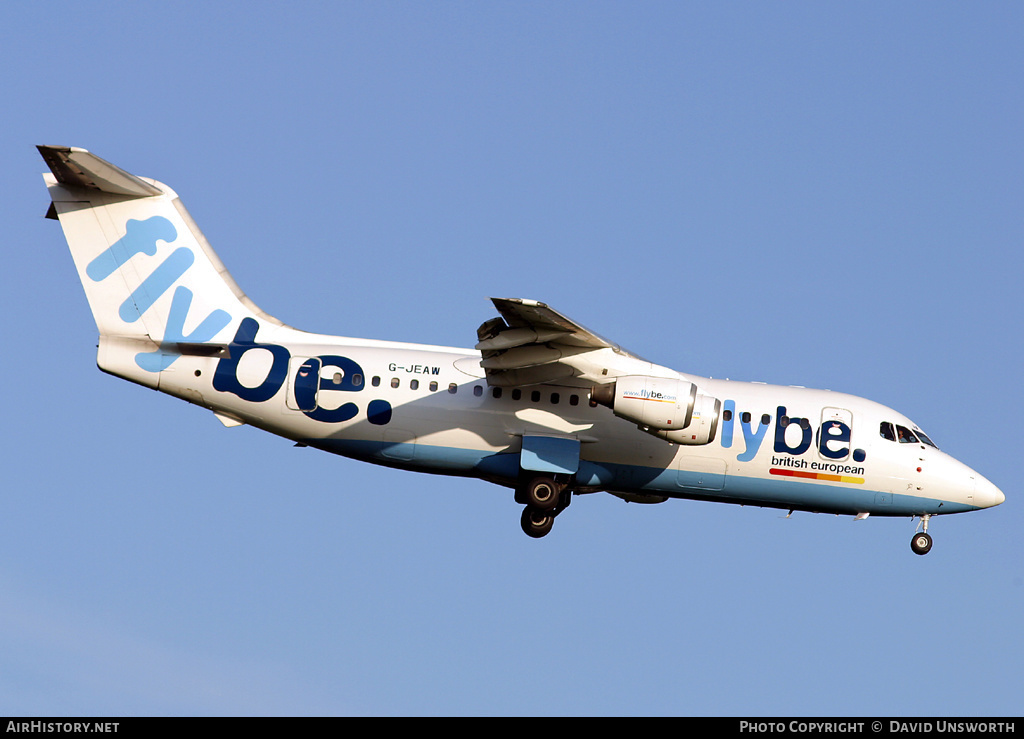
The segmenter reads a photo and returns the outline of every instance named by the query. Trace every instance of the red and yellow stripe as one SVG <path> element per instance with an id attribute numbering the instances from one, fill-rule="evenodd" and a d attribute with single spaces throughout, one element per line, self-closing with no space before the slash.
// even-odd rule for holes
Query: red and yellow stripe
<path id="1" fill-rule="evenodd" d="M 817 480 L 855 484 L 864 484 L 865 479 L 861 477 L 856 477 L 823 473 L 809 472 L 801 470 L 797 470 L 780 468 L 770 468 L 770 474 L 775 475 Z"/>

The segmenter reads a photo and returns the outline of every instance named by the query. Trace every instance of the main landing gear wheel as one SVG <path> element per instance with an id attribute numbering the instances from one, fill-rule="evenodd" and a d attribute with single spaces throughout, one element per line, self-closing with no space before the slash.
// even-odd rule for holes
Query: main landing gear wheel
<path id="1" fill-rule="evenodd" d="M 521 519 L 521 525 L 524 533 L 533 538 L 542 538 L 550 532 L 553 526 L 555 515 L 550 511 L 546 511 L 538 510 L 528 505 L 524 509 Z"/>
<path id="2" fill-rule="evenodd" d="M 559 481 L 552 477 L 543 475 L 521 480 L 515 491 L 515 500 L 525 506 L 521 518 L 521 525 L 524 532 L 532 538 L 540 538 L 546 536 L 552 529 L 555 517 L 567 508 L 571 500 L 572 494 L 567 481 Z"/>
<path id="3" fill-rule="evenodd" d="M 537 477 L 530 480 L 523 491 L 523 503 L 539 511 L 551 511 L 559 505 L 561 486 L 552 479 L 545 477 Z"/>
<path id="4" fill-rule="evenodd" d="M 929 534 L 921 532 L 915 534 L 911 541 L 911 548 L 914 553 L 920 555 L 924 555 L 928 553 L 932 547 L 932 538 Z"/>

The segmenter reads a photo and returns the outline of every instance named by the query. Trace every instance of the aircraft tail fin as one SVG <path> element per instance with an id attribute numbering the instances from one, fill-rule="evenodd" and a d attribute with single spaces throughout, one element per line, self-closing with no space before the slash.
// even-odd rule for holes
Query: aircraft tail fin
<path id="1" fill-rule="evenodd" d="M 100 334 L 99 366 L 104 370 L 156 387 L 156 376 L 184 353 L 194 352 L 212 356 L 229 343 L 240 323 L 247 318 L 258 318 L 260 324 L 279 327 L 284 324 L 256 308 L 235 283 L 173 190 L 154 180 L 137 177 L 81 148 L 38 146 L 52 174 L 44 174 L 52 202 L 46 216 L 60 221 Z"/>

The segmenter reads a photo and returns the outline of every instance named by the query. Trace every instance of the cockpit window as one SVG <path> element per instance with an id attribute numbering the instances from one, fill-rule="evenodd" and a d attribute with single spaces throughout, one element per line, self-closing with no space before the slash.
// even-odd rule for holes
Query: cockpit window
<path id="1" fill-rule="evenodd" d="M 896 425 L 897 436 L 900 443 L 916 443 L 919 441 L 912 431 L 900 425 Z"/>
<path id="2" fill-rule="evenodd" d="M 905 427 L 887 422 L 880 422 L 880 436 L 885 439 L 891 441 L 899 441 L 899 443 L 921 443 L 926 444 L 934 448 L 938 448 L 926 434 L 916 427 L 912 430 Z"/>

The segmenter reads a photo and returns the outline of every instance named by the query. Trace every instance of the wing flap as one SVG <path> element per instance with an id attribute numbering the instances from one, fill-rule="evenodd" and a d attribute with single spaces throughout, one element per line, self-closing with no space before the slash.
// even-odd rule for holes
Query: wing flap
<path id="1" fill-rule="evenodd" d="M 557 383 L 563 383 L 580 374 L 575 368 L 564 364 L 555 363 L 551 364 L 519 369 L 493 370 L 486 370 L 486 377 L 489 385 L 499 387 L 520 387 L 540 384 Z"/>
<path id="2" fill-rule="evenodd" d="M 552 341 L 570 335 L 567 331 L 557 330 L 539 331 L 532 328 L 514 328 L 508 327 L 497 335 L 479 342 L 475 347 L 480 351 L 501 351 L 521 346 Z"/>

